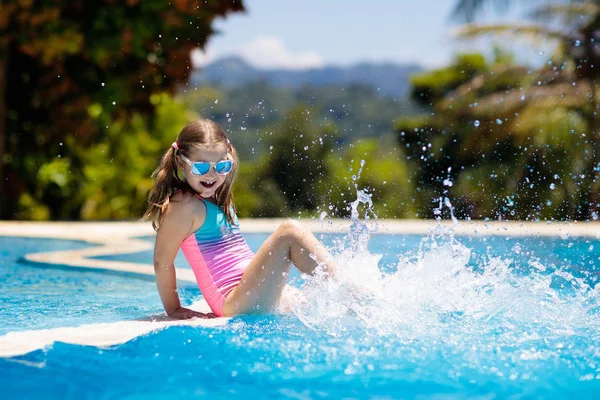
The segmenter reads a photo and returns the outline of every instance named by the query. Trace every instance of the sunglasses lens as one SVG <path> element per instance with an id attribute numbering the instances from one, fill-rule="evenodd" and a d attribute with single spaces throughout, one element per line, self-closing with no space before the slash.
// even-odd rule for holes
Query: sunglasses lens
<path id="1" fill-rule="evenodd" d="M 192 171 L 195 175 L 205 175 L 210 169 L 210 165 L 209 163 L 201 162 L 197 162 L 193 164 Z"/>
<path id="2" fill-rule="evenodd" d="M 216 164 L 215 168 L 217 173 L 221 174 L 225 174 L 231 171 L 232 167 L 232 161 L 221 161 Z"/>

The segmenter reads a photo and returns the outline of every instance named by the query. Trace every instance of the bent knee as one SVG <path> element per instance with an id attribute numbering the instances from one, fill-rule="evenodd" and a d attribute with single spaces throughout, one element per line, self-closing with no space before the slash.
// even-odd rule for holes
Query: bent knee
<path id="1" fill-rule="evenodd" d="M 288 239 L 296 239 L 302 236 L 304 232 L 304 228 L 300 222 L 293 220 L 288 220 L 281 223 L 277 229 L 278 237 Z"/>

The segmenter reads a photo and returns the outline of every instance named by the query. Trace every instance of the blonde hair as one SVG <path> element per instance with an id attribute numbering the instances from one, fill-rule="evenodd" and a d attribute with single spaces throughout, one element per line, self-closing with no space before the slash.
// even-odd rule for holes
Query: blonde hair
<path id="1" fill-rule="evenodd" d="M 164 214 L 170 202 L 171 196 L 180 190 L 192 193 L 196 193 L 184 179 L 179 178 L 176 155 L 179 151 L 186 157 L 190 157 L 193 147 L 223 145 L 234 160 L 231 172 L 227 175 L 224 183 L 215 192 L 216 203 L 221 207 L 228 221 L 233 225 L 235 212 L 233 205 L 232 187 L 238 168 L 238 158 L 236 150 L 229 141 L 225 132 L 222 127 L 213 121 L 207 119 L 192 122 L 185 126 L 180 132 L 176 140 L 177 148 L 172 147 L 165 152 L 157 169 L 153 172 L 152 177 L 156 179 L 148 197 L 148 207 L 144 215 L 144 219 L 152 221 L 152 225 L 155 230 L 159 229 Z"/>

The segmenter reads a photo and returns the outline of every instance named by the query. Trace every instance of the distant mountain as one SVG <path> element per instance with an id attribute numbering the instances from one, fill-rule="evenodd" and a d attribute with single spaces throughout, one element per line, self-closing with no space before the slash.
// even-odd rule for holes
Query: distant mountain
<path id="1" fill-rule="evenodd" d="M 424 70 L 420 66 L 412 64 L 372 63 L 363 63 L 348 67 L 328 67 L 299 70 L 280 69 L 270 70 L 258 69 L 236 57 L 220 59 L 204 67 L 193 72 L 189 82 L 193 84 L 206 84 L 233 87 L 257 81 L 263 81 L 277 87 L 296 88 L 307 85 L 318 87 L 327 85 L 344 86 L 359 83 L 377 88 L 384 95 L 399 98 L 406 94 L 409 86 L 408 80 L 411 74 Z"/>

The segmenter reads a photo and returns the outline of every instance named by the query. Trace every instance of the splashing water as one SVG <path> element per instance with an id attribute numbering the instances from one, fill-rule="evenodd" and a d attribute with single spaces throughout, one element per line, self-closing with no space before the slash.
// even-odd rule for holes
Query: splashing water
<path id="1" fill-rule="evenodd" d="M 560 362 L 569 353 L 568 365 L 574 365 L 587 372 L 581 379 L 600 379 L 600 363 L 596 362 L 600 356 L 600 348 L 592 344 L 600 342 L 600 286 L 592 272 L 570 271 L 567 265 L 544 265 L 530 253 L 519 251 L 518 245 L 508 254 L 498 257 L 489 252 L 478 258 L 468 246 L 469 238 L 456 238 L 451 227 L 444 227 L 440 224 L 425 237 L 414 254 L 399 254 L 397 262 L 390 271 L 380 269 L 379 264 L 382 255 L 369 253 L 368 246 L 371 236 L 375 231 L 367 227 L 368 218 L 359 220 L 359 205 L 366 205 L 365 216 L 374 215 L 372 197 L 357 187 L 357 198 L 351 205 L 352 226 L 348 235 L 333 248 L 338 269 L 336 277 L 328 280 L 321 276 L 307 277 L 301 290 L 305 300 L 293 311 L 296 317 L 306 326 L 334 337 L 360 337 L 376 346 L 383 341 L 401 346 L 411 343 L 406 352 L 420 348 L 425 352 L 461 353 L 462 368 L 488 368 L 499 359 L 507 361 L 493 373 L 517 374 L 519 378 L 530 376 L 532 372 L 514 366 L 525 360 L 537 360 L 536 368 L 543 370 L 545 362 Z M 448 207 L 455 222 L 449 197 L 439 199 L 439 207 Z M 427 357 L 419 354 L 416 359 Z"/>

